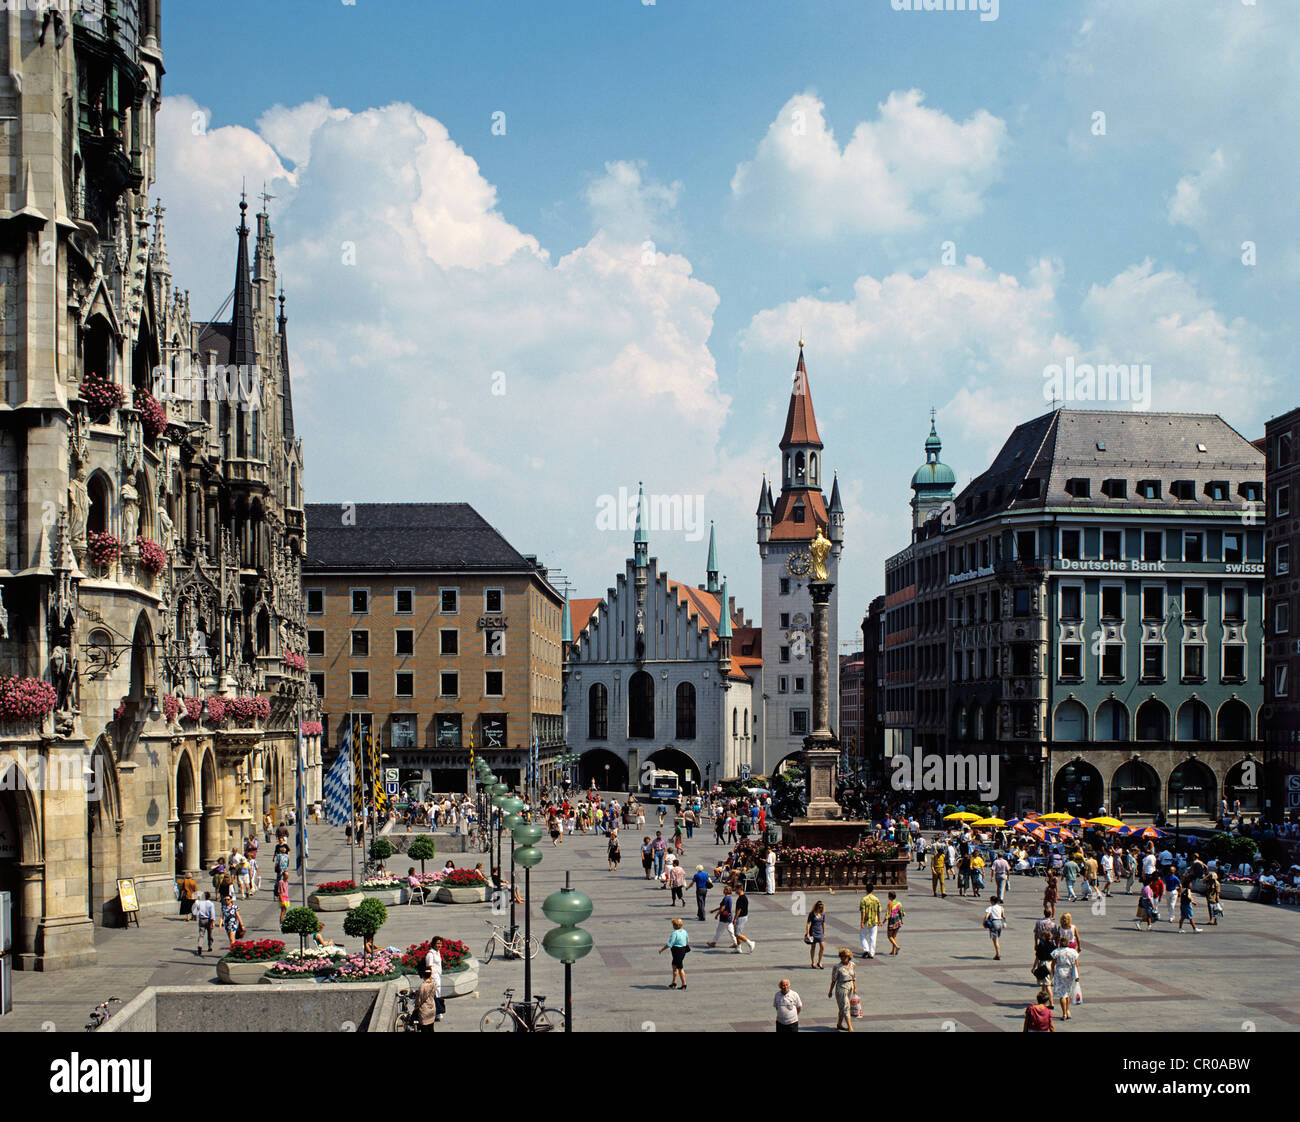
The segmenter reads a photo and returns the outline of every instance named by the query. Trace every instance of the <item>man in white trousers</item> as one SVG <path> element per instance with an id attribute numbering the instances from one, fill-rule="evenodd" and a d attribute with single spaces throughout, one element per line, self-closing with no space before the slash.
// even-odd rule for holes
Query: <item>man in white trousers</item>
<path id="1" fill-rule="evenodd" d="M 775 894 L 776 860 L 775 850 L 769 847 L 765 860 L 765 892 L 770 895 Z"/>
<path id="2" fill-rule="evenodd" d="M 860 918 L 860 940 L 863 958 L 874 959 L 875 955 L 878 928 L 881 922 L 881 904 L 874 892 L 874 883 L 869 882 L 865 885 L 866 893 L 859 902 Z"/>

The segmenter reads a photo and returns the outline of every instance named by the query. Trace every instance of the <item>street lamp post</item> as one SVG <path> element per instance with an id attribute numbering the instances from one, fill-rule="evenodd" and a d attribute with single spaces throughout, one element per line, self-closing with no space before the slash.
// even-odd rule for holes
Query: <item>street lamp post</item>
<path id="1" fill-rule="evenodd" d="M 532 1014 L 531 935 L 531 868 L 540 863 L 544 855 L 534 844 L 542 835 L 542 827 L 531 823 L 523 823 L 515 828 L 512 833 L 513 841 L 520 847 L 512 852 L 512 863 L 516 862 L 525 869 L 525 903 L 524 962 L 526 1023 L 529 1031 L 533 1029 Z"/>
<path id="2" fill-rule="evenodd" d="M 572 1032 L 572 998 L 571 975 L 572 964 L 589 953 L 594 944 L 591 935 L 579 926 L 591 915 L 593 908 L 591 900 L 584 894 L 573 890 L 569 883 L 570 875 L 566 870 L 566 883 L 563 889 L 547 897 L 541 908 L 548 919 L 559 925 L 543 936 L 543 945 L 549 955 L 563 963 L 565 969 L 564 1032 Z"/>
<path id="3" fill-rule="evenodd" d="M 520 813 L 524 806 L 523 800 L 515 796 L 505 798 L 502 807 L 505 828 L 514 835 L 515 830 L 524 823 Z M 515 873 L 515 848 L 512 844 L 510 876 L 510 917 L 509 938 L 513 942 L 517 935 L 516 906 L 515 902 L 516 894 L 514 885 Z M 518 957 L 508 951 L 506 957 Z"/>

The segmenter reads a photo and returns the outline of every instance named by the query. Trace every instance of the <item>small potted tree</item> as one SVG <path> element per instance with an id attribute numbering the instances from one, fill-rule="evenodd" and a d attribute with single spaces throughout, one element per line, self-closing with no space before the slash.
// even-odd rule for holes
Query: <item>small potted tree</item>
<path id="1" fill-rule="evenodd" d="M 387 909 L 381 901 L 369 898 L 354 908 L 348 911 L 344 918 L 343 929 L 348 936 L 363 939 L 363 946 L 373 938 L 387 921 Z"/>
<path id="2" fill-rule="evenodd" d="M 425 875 L 425 861 L 434 859 L 436 855 L 435 839 L 429 835 L 420 835 L 411 841 L 406 854 L 412 859 L 420 861 L 421 876 Z"/>
<path id="3" fill-rule="evenodd" d="M 314 911 L 307 907 L 300 906 L 292 908 L 287 912 L 281 925 L 282 933 L 299 935 L 300 943 L 300 957 L 305 951 L 305 944 L 306 938 L 315 934 L 321 922 Z"/>

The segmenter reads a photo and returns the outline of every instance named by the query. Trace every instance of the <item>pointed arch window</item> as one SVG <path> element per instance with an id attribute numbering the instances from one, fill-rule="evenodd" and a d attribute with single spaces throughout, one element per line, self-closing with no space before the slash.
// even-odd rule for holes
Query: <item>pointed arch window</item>
<path id="1" fill-rule="evenodd" d="M 696 739 L 696 694 L 695 687 L 690 682 L 683 682 L 676 687 L 676 739 Z"/>
<path id="2" fill-rule="evenodd" d="M 589 689 L 588 707 L 589 713 L 589 729 L 588 736 L 592 739 L 608 739 L 608 694 L 606 686 L 600 683 L 595 683 Z"/>

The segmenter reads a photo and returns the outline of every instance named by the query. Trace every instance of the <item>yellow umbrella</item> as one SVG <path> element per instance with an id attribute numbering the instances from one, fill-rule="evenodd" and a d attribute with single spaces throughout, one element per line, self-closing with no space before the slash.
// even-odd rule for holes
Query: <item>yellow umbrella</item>
<path id="1" fill-rule="evenodd" d="M 1125 824 L 1120 821 L 1111 817 L 1099 817 L 1088 820 L 1088 825 L 1101 826 L 1108 828 L 1119 828 Z"/>
<path id="2" fill-rule="evenodd" d="M 959 821 L 978 821 L 981 817 L 977 814 L 963 811 L 961 812 L 955 812 L 944 817 L 944 821 L 958 820 Z"/>
<path id="3" fill-rule="evenodd" d="M 1039 817 L 1038 821 L 1043 822 L 1054 822 L 1070 820 L 1076 816 L 1067 813 L 1061 812 L 1053 812 L 1048 814 L 1044 814 Z"/>
<path id="4" fill-rule="evenodd" d="M 1001 828 L 1006 826 L 1006 821 L 1000 818 L 991 817 L 979 819 L 971 823 L 972 826 L 979 827 Z"/>

